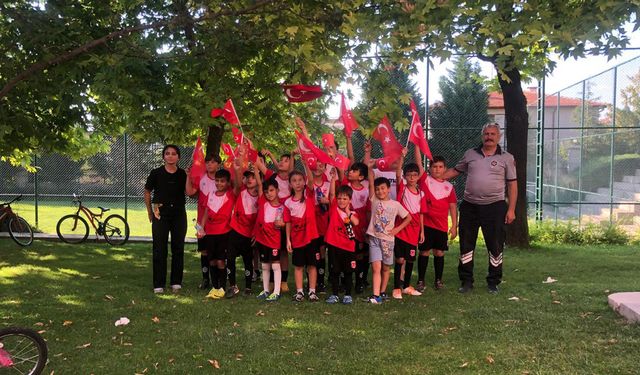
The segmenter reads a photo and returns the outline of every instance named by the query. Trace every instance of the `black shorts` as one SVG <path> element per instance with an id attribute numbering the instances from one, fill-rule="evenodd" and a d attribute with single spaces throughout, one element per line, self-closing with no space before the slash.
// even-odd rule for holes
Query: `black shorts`
<path id="1" fill-rule="evenodd" d="M 209 261 L 210 260 L 226 260 L 227 256 L 227 252 L 229 233 L 224 233 L 226 234 L 208 235 L 204 237 L 206 245 L 205 247 L 207 251 Z"/>
<path id="2" fill-rule="evenodd" d="M 198 251 L 206 251 L 206 244 L 205 237 L 201 237 L 203 238 L 197 238 L 197 247 Z"/>
<path id="3" fill-rule="evenodd" d="M 394 255 L 396 259 L 403 258 L 407 261 L 412 262 L 416 260 L 417 247 L 416 245 L 412 245 L 396 237 L 394 247 Z"/>
<path id="4" fill-rule="evenodd" d="M 253 252 L 250 237 L 246 237 L 240 234 L 234 230 L 229 231 L 228 244 L 228 250 L 227 255 L 229 260 L 235 261 L 235 258 L 239 256 L 252 256 Z"/>
<path id="5" fill-rule="evenodd" d="M 338 273 L 343 272 L 356 272 L 356 253 L 345 250 L 329 245 L 327 245 L 328 250 L 332 253 L 332 272 Z"/>
<path id="6" fill-rule="evenodd" d="M 356 240 L 355 243 L 355 253 L 358 255 L 364 256 L 368 257 L 369 253 L 369 244 L 365 242 L 361 242 Z"/>
<path id="7" fill-rule="evenodd" d="M 256 241 L 256 247 L 258 250 L 261 263 L 272 263 L 276 262 L 276 263 L 280 261 L 281 249 L 277 248 L 271 248 L 264 245 Z"/>
<path id="8" fill-rule="evenodd" d="M 425 240 L 419 247 L 421 251 L 436 250 L 448 251 L 448 233 L 426 226 L 424 226 Z"/>
<path id="9" fill-rule="evenodd" d="M 312 243 L 305 246 L 298 248 L 293 248 L 292 262 L 296 267 L 315 266 L 317 262 L 320 258 L 320 253 L 318 247 L 313 245 Z"/>

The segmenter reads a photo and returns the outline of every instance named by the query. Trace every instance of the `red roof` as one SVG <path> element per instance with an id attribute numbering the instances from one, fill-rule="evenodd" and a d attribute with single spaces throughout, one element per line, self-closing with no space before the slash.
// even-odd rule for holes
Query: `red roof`
<path id="1" fill-rule="evenodd" d="M 489 95 L 489 103 L 488 108 L 498 109 L 499 108 L 504 108 L 504 102 L 502 93 L 498 92 L 491 92 Z M 559 99 L 559 107 L 578 107 L 582 105 L 582 98 L 572 98 L 560 96 Z M 537 95 L 537 88 L 529 88 L 523 90 L 524 95 L 525 95 L 528 107 L 535 107 L 538 98 Z M 558 95 L 547 95 L 545 99 L 545 106 L 550 107 L 554 107 L 558 105 Z M 593 106 L 605 106 L 605 104 L 600 102 L 590 101 L 589 103 Z"/>

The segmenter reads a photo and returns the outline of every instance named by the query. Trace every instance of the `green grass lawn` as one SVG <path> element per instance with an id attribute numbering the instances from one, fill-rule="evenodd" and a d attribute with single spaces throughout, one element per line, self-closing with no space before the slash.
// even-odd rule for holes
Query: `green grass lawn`
<path id="1" fill-rule="evenodd" d="M 151 292 L 150 244 L 130 244 L 121 248 L 93 243 L 78 246 L 36 241 L 31 248 L 21 249 L 5 238 L 0 241 L 0 326 L 26 326 L 41 330 L 49 345 L 50 361 L 44 373 L 66 374 L 203 373 L 282 373 L 445 374 L 637 374 L 640 349 L 640 325 L 629 325 L 606 305 L 608 293 L 639 290 L 638 265 L 640 249 L 620 246 L 563 246 L 541 247 L 530 251 L 508 250 L 505 255 L 505 281 L 498 296 L 489 295 L 484 288 L 487 256 L 481 251 L 476 258 L 477 287 L 469 296 L 457 293 L 455 247 L 445 262 L 445 290 L 374 306 L 358 301 L 352 306 L 289 302 L 290 295 L 271 305 L 248 297 L 213 301 L 203 299 L 204 293 L 195 288 L 200 279 L 198 258 L 190 245 L 186 257 L 185 287 L 179 295 L 154 296 Z M 131 319 L 130 325 L 115 327 L 113 323 L 122 316 Z M 558 283 L 542 284 L 548 276 L 558 279 Z M 215 370 L 208 360 L 216 360 L 220 368 Z M 428 278 L 433 276 L 431 261 Z"/>

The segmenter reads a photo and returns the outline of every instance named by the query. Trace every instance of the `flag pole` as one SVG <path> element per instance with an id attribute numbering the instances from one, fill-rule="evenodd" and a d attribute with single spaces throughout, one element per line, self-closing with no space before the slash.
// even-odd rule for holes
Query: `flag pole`
<path id="1" fill-rule="evenodd" d="M 231 98 L 228 99 L 233 109 L 235 115 L 238 120 L 238 124 L 240 128 L 242 136 L 241 142 L 239 143 L 243 144 L 244 140 L 244 133 L 241 122 L 238 115 L 237 116 L 237 112 Z"/>

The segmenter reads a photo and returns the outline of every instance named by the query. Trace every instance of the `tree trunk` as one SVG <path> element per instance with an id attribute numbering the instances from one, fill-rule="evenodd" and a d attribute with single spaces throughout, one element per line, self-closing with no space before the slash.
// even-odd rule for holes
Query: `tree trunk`
<path id="1" fill-rule="evenodd" d="M 224 131 L 223 127 L 214 125 L 210 125 L 207 136 L 206 145 L 206 151 L 205 156 L 212 154 L 219 154 L 220 150 L 221 142 Z"/>
<path id="2" fill-rule="evenodd" d="M 515 68 L 505 73 L 511 81 L 503 80 L 499 71 L 497 76 L 503 93 L 506 125 L 506 141 L 507 151 L 513 155 L 516 162 L 518 195 L 515 213 L 516 217 L 514 222 L 506 227 L 506 243 L 511 246 L 525 248 L 529 248 L 530 242 L 528 227 L 526 183 L 528 120 L 527 103 L 521 85 L 521 77 L 519 71 Z"/>

